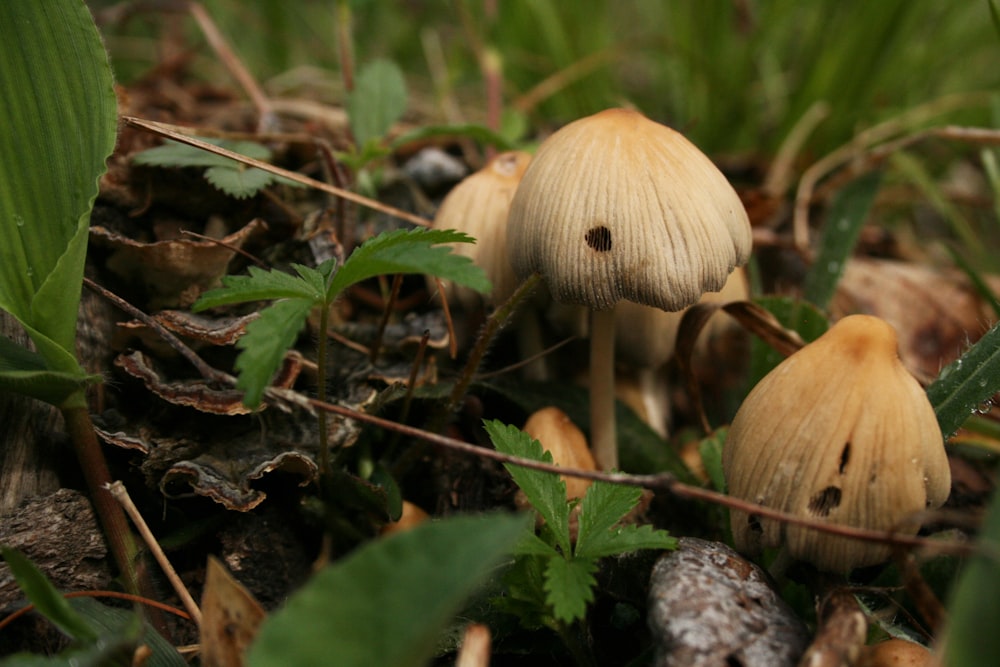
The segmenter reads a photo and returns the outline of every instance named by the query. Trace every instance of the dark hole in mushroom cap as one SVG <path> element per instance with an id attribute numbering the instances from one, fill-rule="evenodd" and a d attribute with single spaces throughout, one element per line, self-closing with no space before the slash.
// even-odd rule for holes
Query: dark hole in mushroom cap
<path id="1" fill-rule="evenodd" d="M 726 656 L 726 667 L 743 667 L 744 665 L 743 661 L 734 653 L 730 653 L 730 654 Z"/>
<path id="2" fill-rule="evenodd" d="M 839 468 L 839 473 L 843 475 L 850 456 L 851 443 L 848 441 L 844 446 L 841 454 Z"/>
<path id="3" fill-rule="evenodd" d="M 612 248 L 612 239 L 610 229 L 602 225 L 590 228 L 586 233 L 585 238 L 587 245 L 598 252 L 609 252 Z"/>
<path id="4" fill-rule="evenodd" d="M 819 516 L 825 517 L 834 509 L 839 506 L 842 496 L 842 492 L 840 488 L 833 486 L 829 486 L 820 491 L 811 498 L 808 505 L 810 511 Z"/>
<path id="5" fill-rule="evenodd" d="M 747 520 L 749 529 L 753 532 L 762 534 L 763 530 L 758 515 L 749 515 Z"/>

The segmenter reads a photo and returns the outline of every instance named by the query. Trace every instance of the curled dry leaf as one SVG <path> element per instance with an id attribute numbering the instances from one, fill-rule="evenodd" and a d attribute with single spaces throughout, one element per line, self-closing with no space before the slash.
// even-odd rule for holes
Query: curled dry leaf
<path id="1" fill-rule="evenodd" d="M 912 263 L 877 259 L 852 259 L 847 264 L 830 308 L 834 315 L 861 312 L 877 316 L 890 323 L 899 333 L 899 351 L 905 365 L 924 379 L 933 378 L 985 332 L 996 318 L 989 306 L 969 283 L 965 276 L 956 271 L 946 271 Z"/>
<path id="2" fill-rule="evenodd" d="M 855 667 L 940 667 L 941 663 L 929 649 L 916 643 L 900 639 L 889 639 L 863 648 Z"/>
<path id="3" fill-rule="evenodd" d="M 716 667 L 720 665 L 740 665 L 744 667 L 779 667 L 795 665 L 808 642 L 806 627 L 774 590 L 766 574 L 759 568 L 723 544 L 692 538 L 680 538 L 678 550 L 662 555 L 651 574 L 649 601 L 649 624 L 657 649 L 653 664 L 657 667 Z"/>
<path id="4" fill-rule="evenodd" d="M 189 306 L 206 290 L 217 285 L 222 276 L 226 274 L 228 265 L 237 252 L 233 248 L 240 248 L 254 235 L 267 228 L 263 221 L 255 219 L 239 230 L 216 242 L 184 239 L 169 240 L 146 243 L 133 240 L 100 226 L 90 227 L 91 241 L 114 250 L 106 265 L 124 280 L 144 285 L 148 290 L 151 309 Z"/>

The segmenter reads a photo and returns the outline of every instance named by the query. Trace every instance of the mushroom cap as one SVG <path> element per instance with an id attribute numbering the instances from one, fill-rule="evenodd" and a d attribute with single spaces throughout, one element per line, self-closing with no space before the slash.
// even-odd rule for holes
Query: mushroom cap
<path id="1" fill-rule="evenodd" d="M 518 150 L 498 154 L 481 169 L 463 180 L 451 190 L 442 202 L 435 216 L 433 227 L 439 229 L 452 229 L 466 233 L 476 239 L 476 244 L 453 244 L 453 252 L 470 258 L 483 269 L 494 287 L 486 299 L 493 304 L 504 302 L 517 287 L 517 280 L 507 256 L 506 230 L 509 207 L 519 182 L 531 160 L 530 154 Z M 482 302 L 480 295 L 473 290 L 447 282 L 444 287 L 449 302 L 456 301 L 466 309 L 477 308 Z"/>
<path id="2" fill-rule="evenodd" d="M 781 362 L 750 392 L 734 418 L 723 453 L 723 467 L 730 495 L 805 517 L 856 527 L 913 534 L 920 528 L 914 514 L 943 504 L 950 491 L 950 473 L 942 434 L 927 395 L 898 359 L 896 331 L 882 319 L 854 314 L 839 321 L 822 336 Z M 784 543 L 793 557 L 812 563 L 823 571 L 842 572 L 887 560 L 891 549 L 881 544 L 841 537 L 732 510 L 731 523 L 737 549 L 752 553 Z"/>
<path id="3" fill-rule="evenodd" d="M 627 109 L 610 109 L 566 125 L 543 142 L 524 175 L 513 200 L 508 221 L 508 249 L 515 273 L 522 279 L 536 271 L 542 274 L 555 301 L 584 304 L 595 310 L 606 310 L 622 299 L 667 310 L 678 310 L 696 301 L 706 291 L 719 291 L 734 268 L 747 261 L 751 248 L 751 230 L 744 207 L 728 181 L 704 154 L 677 132 Z"/>

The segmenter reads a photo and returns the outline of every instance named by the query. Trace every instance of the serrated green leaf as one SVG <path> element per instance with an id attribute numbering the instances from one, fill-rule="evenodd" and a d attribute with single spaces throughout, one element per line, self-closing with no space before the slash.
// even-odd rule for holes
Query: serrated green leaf
<path id="1" fill-rule="evenodd" d="M 257 168 L 248 168 L 243 165 L 232 166 L 231 165 L 211 167 L 205 170 L 204 177 L 209 183 L 222 192 L 237 199 L 245 199 L 255 195 L 260 191 L 275 182 L 275 177 L 270 173 Z"/>
<path id="2" fill-rule="evenodd" d="M 98 638 L 99 632 L 74 610 L 69 603 L 34 564 L 17 550 L 2 546 L 0 553 L 8 565 L 20 588 L 31 603 L 66 635 L 82 642 L 93 642 Z"/>
<path id="3" fill-rule="evenodd" d="M 649 525 L 638 525 L 630 524 L 621 526 L 599 533 L 595 533 L 589 542 L 586 552 L 587 556 L 594 559 L 627 553 L 641 549 L 664 549 L 671 550 L 677 548 L 677 540 L 664 530 L 656 529 Z"/>
<path id="4" fill-rule="evenodd" d="M 642 493 L 641 488 L 596 481 L 587 490 L 582 501 L 578 524 L 578 534 L 574 555 L 585 557 L 593 556 L 590 546 L 591 542 L 600 542 L 610 530 L 614 526 L 637 505 Z"/>
<path id="5" fill-rule="evenodd" d="M 243 403 L 249 407 L 256 408 L 260 403 L 264 392 L 279 367 L 286 353 L 295 342 L 314 303 L 301 299 L 289 299 L 274 303 L 260 312 L 260 317 L 247 325 L 246 332 L 236 344 L 242 350 L 235 365 L 239 373 L 237 388 L 245 392 Z"/>
<path id="6" fill-rule="evenodd" d="M 148 149 L 134 154 L 131 160 L 138 165 L 180 168 L 189 167 L 212 167 L 216 166 L 229 167 L 239 166 L 239 163 L 227 157 L 206 151 L 199 148 L 168 139 L 163 145 Z M 257 160 L 266 161 L 271 159 L 272 153 L 268 148 L 256 142 L 238 141 L 229 141 L 215 138 L 197 137 L 202 141 Z"/>
<path id="7" fill-rule="evenodd" d="M 528 500 L 546 522 L 563 554 L 569 555 L 571 551 L 569 531 L 569 507 L 567 503 L 565 483 L 555 474 L 534 470 L 511 464 L 503 464 L 517 485 L 525 494 Z M 495 421 L 484 421 L 484 426 L 497 451 L 522 458 L 551 463 L 552 455 L 543 449 L 540 443 L 516 427 Z"/>
<path id="8" fill-rule="evenodd" d="M 943 434 L 947 437 L 953 433 L 978 409 L 1000 391 L 1000 325 L 996 325 L 957 360 L 942 370 L 938 377 L 927 389 L 928 398 L 933 406 Z"/>
<path id="9" fill-rule="evenodd" d="M 0 306 L 22 322 L 51 370 L 83 374 L 74 354 L 75 331 L 90 212 L 98 191 L 98 179 L 114 146 L 117 126 L 116 100 L 108 58 L 88 8 L 80 1 L 6 3 L 0 15 L 0 33 L 18 37 L 0 41 L 0 116 L 5 124 L 0 139 L 0 199 Z"/>
<path id="10" fill-rule="evenodd" d="M 370 239 L 356 249 L 337 271 L 329 285 L 327 292 L 330 301 L 348 287 L 364 280 L 380 275 L 407 274 L 423 274 L 435 276 L 486 293 L 492 288 L 484 272 L 468 258 L 457 255 L 446 244 L 460 242 L 475 242 L 472 238 L 464 234 L 451 230 L 413 229 L 388 232 Z"/>
<path id="11" fill-rule="evenodd" d="M 550 558 L 545 573 L 545 589 L 548 603 L 556 620 L 567 624 L 585 617 L 587 606 L 594 598 L 593 589 L 597 583 L 594 577 L 597 567 L 595 560 L 583 558 Z"/>
<path id="12" fill-rule="evenodd" d="M 192 310 L 197 312 L 216 307 L 244 302 L 283 299 L 303 299 L 318 305 L 323 303 L 323 291 L 316 288 L 312 281 L 275 270 L 264 270 L 257 267 L 250 267 L 248 276 L 227 276 L 222 279 L 223 287 L 207 291 L 192 305 Z"/>
<path id="13" fill-rule="evenodd" d="M 541 538 L 532 530 L 526 532 L 522 539 L 514 546 L 513 553 L 519 555 L 528 556 L 561 557 L 561 554 L 550 544 Z"/>
<path id="14" fill-rule="evenodd" d="M 390 665 L 397 667 L 419 667 L 431 657 L 440 633 L 461 604 L 495 566 L 526 527 L 524 517 L 498 515 L 456 518 L 427 522 L 409 531 L 374 541 L 356 550 L 352 555 L 321 572 L 291 597 L 286 605 L 265 621 L 248 655 L 248 667 L 325 666 L 335 663 L 339 667 Z"/>
<path id="15" fill-rule="evenodd" d="M 347 109 L 352 132 L 358 147 L 364 147 L 383 138 L 406 110 L 407 102 L 407 94 L 404 76 L 399 66 L 390 61 L 378 59 L 365 64 L 360 70 L 355 80 L 355 86 L 347 101 Z"/>

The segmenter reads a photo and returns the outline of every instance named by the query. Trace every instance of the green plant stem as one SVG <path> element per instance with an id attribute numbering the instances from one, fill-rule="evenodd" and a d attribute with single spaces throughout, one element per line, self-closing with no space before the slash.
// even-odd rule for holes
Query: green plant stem
<path id="1" fill-rule="evenodd" d="M 329 316 L 331 305 L 325 304 L 321 309 L 319 328 L 317 359 L 317 399 L 327 403 L 327 331 L 329 323 Z M 318 428 L 319 451 L 318 458 L 320 485 L 321 490 L 326 486 L 326 480 L 330 480 L 332 471 L 330 463 L 327 421 L 327 414 L 321 411 L 319 415 Z"/>
<path id="2" fill-rule="evenodd" d="M 131 531 L 123 508 L 114 498 L 109 488 L 112 481 L 109 469 L 95 432 L 88 408 L 82 401 L 73 401 L 69 406 L 61 408 L 67 432 L 70 436 L 81 469 L 84 475 L 94 509 L 113 557 L 118 568 L 126 592 L 149 599 L 156 599 L 156 593 L 147 572 L 140 561 L 138 543 Z M 164 637 L 170 637 L 162 615 L 157 610 L 147 610 L 146 614 L 152 624 Z"/>
<path id="3" fill-rule="evenodd" d="M 531 292 L 541 278 L 540 274 L 535 273 L 528 277 L 507 300 L 494 311 L 485 324 L 470 354 L 461 376 L 454 386 L 447 405 L 447 411 L 450 415 L 457 410 L 481 364 L 487 350 L 502 327 L 514 313 L 517 307 Z"/>

